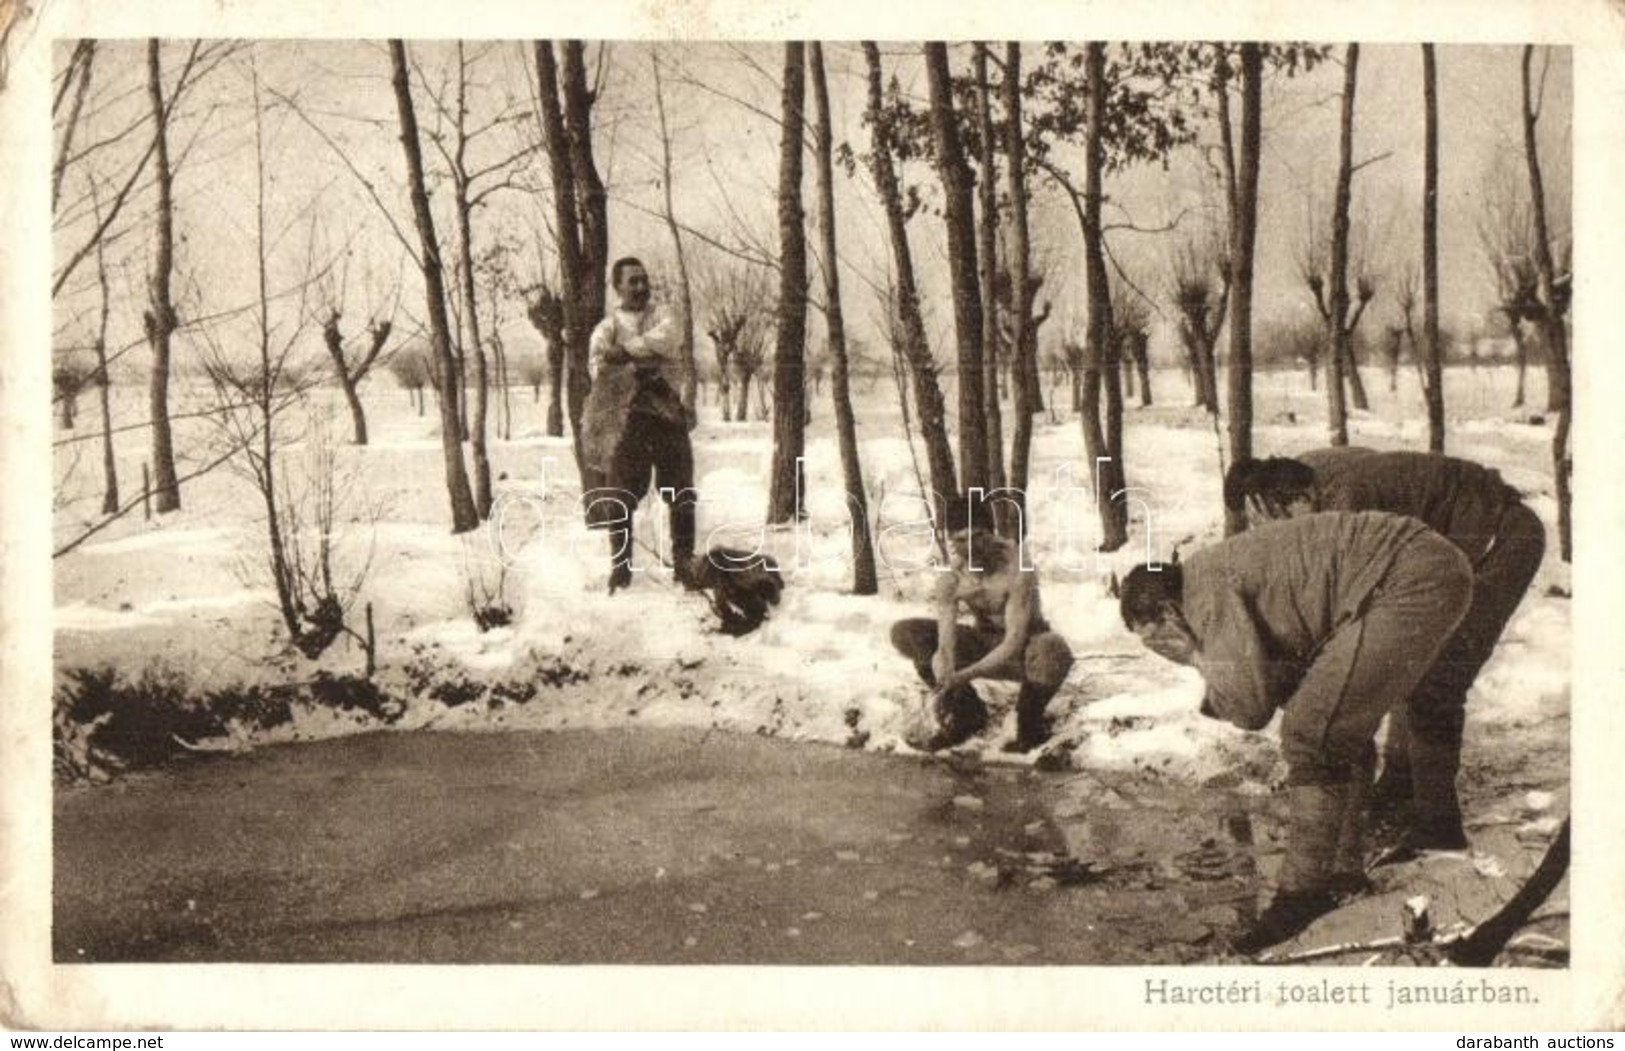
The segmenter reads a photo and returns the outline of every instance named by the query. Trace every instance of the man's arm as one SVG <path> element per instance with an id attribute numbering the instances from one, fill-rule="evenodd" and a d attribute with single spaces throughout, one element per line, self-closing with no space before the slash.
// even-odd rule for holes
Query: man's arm
<path id="1" fill-rule="evenodd" d="M 618 345 L 616 320 L 612 315 L 603 319 L 593 330 L 589 339 L 589 376 L 596 377 L 604 363 L 618 363 L 618 355 L 625 354 L 625 348 Z"/>
<path id="2" fill-rule="evenodd" d="M 625 348 L 635 359 L 664 359 L 677 360 L 679 352 L 677 326 L 669 312 L 659 310 L 653 324 L 642 332 L 626 340 Z"/>
<path id="3" fill-rule="evenodd" d="M 1277 698 L 1286 686 L 1284 670 L 1269 659 L 1267 648 L 1252 611 L 1241 595 L 1228 591 L 1221 599 L 1210 622 L 1215 626 L 1201 641 L 1202 647 L 1195 660 L 1208 689 L 1202 705 L 1205 714 L 1214 714 L 1246 730 L 1259 730 L 1268 725 L 1277 707 Z"/>
<path id="4" fill-rule="evenodd" d="M 954 673 L 952 677 L 956 682 L 967 682 L 1003 668 L 1023 652 L 1029 639 L 1036 587 L 1035 574 L 1012 569 L 1013 579 L 1004 609 L 1005 634 L 999 643 L 981 659 Z"/>

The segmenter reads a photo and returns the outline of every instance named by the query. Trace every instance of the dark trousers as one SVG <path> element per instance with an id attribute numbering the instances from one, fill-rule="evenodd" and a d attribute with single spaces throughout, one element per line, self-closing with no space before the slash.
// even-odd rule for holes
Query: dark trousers
<path id="1" fill-rule="evenodd" d="M 1023 653 L 1007 667 L 995 670 L 988 678 L 1044 687 L 1050 696 L 1063 684 L 1073 663 L 1072 652 L 1062 637 L 1041 623 L 1029 638 Z M 894 623 L 890 633 L 894 647 L 913 662 L 921 678 L 930 685 L 936 685 L 932 662 L 938 647 L 939 630 L 936 620 L 925 618 L 909 618 Z M 955 669 L 964 668 L 986 656 L 1003 640 L 1003 631 L 960 624 L 955 631 Z"/>
<path id="2" fill-rule="evenodd" d="M 609 529 L 612 563 L 619 565 L 631 563 L 631 516 L 648 492 L 652 475 L 654 488 L 669 505 L 672 556 L 674 563 L 682 564 L 695 553 L 697 495 L 694 490 L 692 447 L 685 423 L 634 411 L 629 419 L 609 473 L 610 485 L 588 493 L 589 521 Z"/>
<path id="3" fill-rule="evenodd" d="M 1427 742 L 1443 745 L 1460 744 L 1468 691 L 1494 651 L 1497 642 L 1530 585 L 1543 559 L 1546 539 L 1544 526 L 1538 517 L 1523 504 L 1515 504 L 1503 515 L 1490 548 L 1474 566 L 1473 596 L 1467 613 L 1406 705 L 1410 734 Z"/>

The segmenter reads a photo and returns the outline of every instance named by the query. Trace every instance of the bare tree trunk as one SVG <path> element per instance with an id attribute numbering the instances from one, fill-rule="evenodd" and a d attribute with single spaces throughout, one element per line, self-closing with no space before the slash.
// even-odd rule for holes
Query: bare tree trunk
<path id="1" fill-rule="evenodd" d="M 1438 130 L 1437 77 L 1434 51 L 1431 44 L 1423 44 L 1425 128 L 1423 219 L 1422 241 L 1423 249 L 1422 271 L 1424 312 L 1423 319 L 1423 336 L 1426 363 L 1424 390 L 1429 426 L 1429 450 L 1436 453 L 1445 452 L 1445 417 L 1442 352 L 1439 324 L 1438 255 Z"/>
<path id="2" fill-rule="evenodd" d="M 106 346 L 110 306 L 110 289 L 103 242 L 99 240 L 97 244 L 98 283 L 100 292 L 98 331 L 95 345 L 101 421 L 104 476 L 104 497 L 102 507 L 102 514 L 115 514 L 119 509 L 119 492 L 110 403 L 110 379 Z"/>
<path id="3" fill-rule="evenodd" d="M 735 410 L 735 422 L 747 422 L 749 418 L 749 396 L 752 374 L 747 372 L 742 374 L 740 378 L 738 397 Z"/>
<path id="4" fill-rule="evenodd" d="M 580 241 L 585 272 L 581 288 L 584 299 L 581 312 L 588 329 L 579 336 L 584 355 L 591 327 L 606 314 L 608 254 L 607 194 L 595 163 L 591 131 L 591 111 L 595 98 L 588 85 L 583 41 L 569 40 L 564 43 L 563 76 L 564 121 L 568 132 L 570 162 L 574 178 L 581 231 Z"/>
<path id="5" fill-rule="evenodd" d="M 997 199 L 995 146 L 991 107 L 991 96 L 987 73 L 988 51 L 986 43 L 978 42 L 974 50 L 974 72 L 977 90 L 977 110 L 980 177 L 978 182 L 980 211 L 978 219 L 978 256 L 982 317 L 982 382 L 983 414 L 986 437 L 986 478 L 990 488 L 998 489 L 1006 486 L 998 369 L 999 346 L 998 307 L 995 290 L 997 262 Z"/>
<path id="6" fill-rule="evenodd" d="M 270 296 L 267 269 L 267 242 L 265 224 L 265 192 L 266 188 L 263 122 L 257 69 L 251 64 L 256 170 L 256 259 L 259 374 L 255 392 L 260 447 L 257 463 L 249 456 L 261 493 L 266 515 L 270 566 L 283 622 L 291 640 L 297 640 L 300 635 L 302 610 L 297 599 L 297 581 L 282 531 L 282 512 L 278 505 L 275 463 L 275 424 L 273 403 L 276 375 L 273 370 L 271 356 Z"/>
<path id="7" fill-rule="evenodd" d="M 892 133 L 883 109 L 879 50 L 871 40 L 862 42 L 867 64 L 867 105 L 872 139 L 871 164 L 885 210 L 896 276 L 898 305 L 904 353 L 909 367 L 922 436 L 925 440 L 931 485 L 937 494 L 945 496 L 958 488 L 952 450 L 947 437 L 944 403 L 925 336 L 899 184 L 893 161 Z"/>
<path id="8" fill-rule="evenodd" d="M 1353 338 L 1355 328 L 1350 324 L 1348 338 L 1343 342 L 1346 354 L 1345 373 L 1350 385 L 1350 395 L 1353 407 L 1360 411 L 1369 411 L 1369 401 L 1354 351 L 1355 342 Z"/>
<path id="9" fill-rule="evenodd" d="M 1558 297 L 1556 268 L 1552 253 L 1537 135 L 1538 110 L 1533 97 L 1531 70 L 1534 45 L 1526 45 L 1522 58 L 1522 106 L 1525 156 L 1532 207 L 1535 260 L 1541 309 L 1540 326 L 1547 356 L 1549 380 L 1548 404 L 1558 412 L 1552 449 L 1554 477 L 1558 505 L 1560 549 L 1562 561 L 1572 562 L 1572 511 L 1570 433 L 1572 421 L 1572 379 L 1563 309 Z"/>
<path id="10" fill-rule="evenodd" d="M 833 134 L 829 100 L 821 43 L 810 42 L 808 56 L 814 98 L 817 196 L 819 205 L 818 222 L 824 272 L 827 329 L 831 356 L 832 397 L 842 471 L 852 529 L 853 594 L 872 595 L 879 591 L 873 542 L 869 527 L 867 499 L 858 450 L 855 419 L 850 392 L 848 355 L 839 280 L 833 180 Z"/>
<path id="11" fill-rule="evenodd" d="M 565 374 L 567 411 L 577 460 L 581 465 L 581 414 L 590 382 L 588 375 L 588 344 L 591 330 L 603 312 L 591 313 L 589 284 L 593 276 L 583 248 L 571 145 L 560 105 L 558 71 L 551 41 L 536 41 L 533 47 L 537 70 L 540 105 L 554 200 L 554 229 L 559 257 L 565 345 L 561 355 Z"/>
<path id="12" fill-rule="evenodd" d="M 674 248 L 678 280 L 678 309 L 681 316 L 680 355 L 685 371 L 684 384 L 681 395 L 690 426 L 697 422 L 698 367 L 695 358 L 695 348 L 692 292 L 683 239 L 675 216 L 673 196 L 673 176 L 671 150 L 671 135 L 668 127 L 658 53 L 651 51 L 651 63 L 655 86 L 655 98 L 661 135 L 664 202 L 664 217 Z"/>
<path id="13" fill-rule="evenodd" d="M 408 80 L 408 65 L 403 41 L 390 40 L 394 90 L 401 126 L 401 140 L 407 161 L 410 194 L 422 252 L 421 261 L 431 333 L 431 345 L 440 377 L 440 413 L 446 482 L 451 506 L 453 534 L 477 528 L 480 518 L 472 496 L 458 438 L 459 428 L 454 393 L 456 380 L 440 252 L 425 187 L 418 128 Z"/>
<path id="14" fill-rule="evenodd" d="M 1351 307 L 1348 287 L 1349 215 L 1352 187 L 1352 138 L 1359 52 L 1359 44 L 1348 44 L 1345 54 L 1345 74 L 1341 105 L 1339 165 L 1335 191 L 1331 249 L 1328 329 L 1330 338 L 1330 353 L 1328 363 L 1328 421 L 1331 445 L 1346 446 L 1349 441 L 1344 387 L 1346 371 L 1351 355 L 1347 345 L 1350 334 L 1344 323 Z"/>
<path id="15" fill-rule="evenodd" d="M 1230 202 L 1229 296 L 1228 425 L 1229 453 L 1232 464 L 1252 459 L 1253 385 L 1252 326 L 1255 251 L 1262 129 L 1262 46 L 1256 42 L 1241 45 L 1241 87 L 1242 93 L 1241 138 L 1236 181 Z M 1242 516 L 1226 511 L 1226 533 L 1231 536 L 1246 525 Z"/>
<path id="16" fill-rule="evenodd" d="M 364 411 L 357 394 L 354 380 L 343 352 L 342 335 L 338 326 L 340 316 L 337 310 L 331 310 L 323 326 L 323 341 L 333 363 L 335 376 L 344 394 L 351 413 L 355 445 L 365 445 L 369 442 Z"/>
<path id="17" fill-rule="evenodd" d="M 494 315 L 491 338 L 494 368 L 501 397 L 499 408 L 501 421 L 501 434 L 504 441 L 512 441 L 512 408 L 510 375 L 505 347 Z"/>
<path id="18" fill-rule="evenodd" d="M 1082 419 L 1087 458 L 1095 480 L 1096 497 L 1102 530 L 1101 551 L 1115 551 L 1127 543 L 1126 504 L 1115 499 L 1124 487 L 1124 476 L 1120 456 L 1113 457 L 1108 431 L 1102 428 L 1100 416 L 1100 389 L 1103 378 L 1111 327 L 1110 293 L 1106 274 L 1100 213 L 1103 193 L 1105 59 L 1104 44 L 1092 41 L 1086 45 L 1086 66 L 1089 88 L 1085 160 L 1085 261 L 1089 321 L 1086 339 L 1086 373 Z"/>
<path id="19" fill-rule="evenodd" d="M 463 42 L 457 42 L 458 71 L 455 119 L 456 140 L 452 166 L 454 203 L 458 232 L 460 290 L 468 338 L 465 354 L 471 350 L 474 364 L 474 402 L 472 420 L 465 433 L 470 442 L 473 465 L 473 498 L 476 510 L 481 520 L 489 517 L 492 504 L 491 471 L 487 447 L 489 392 L 487 361 L 483 345 L 475 284 L 474 252 L 469 191 L 470 178 L 466 162 L 467 69 Z M 459 402 L 466 407 L 467 399 L 464 392 Z"/>
<path id="20" fill-rule="evenodd" d="M 154 356 L 149 379 L 149 412 L 152 434 L 152 454 L 157 512 L 161 514 L 180 509 L 181 503 L 172 442 L 168 395 L 171 348 L 171 337 L 178 323 L 170 292 L 174 262 L 173 206 L 173 172 L 170 162 L 167 137 L 168 112 L 163 98 L 160 43 L 155 37 L 148 42 L 148 91 L 154 123 L 157 202 L 155 263 L 149 286 L 150 303 L 144 317 L 146 336 Z"/>
<path id="21" fill-rule="evenodd" d="M 1527 338 L 1519 321 L 1514 318 L 1509 327 L 1515 345 L 1516 387 L 1513 404 L 1515 408 L 1524 406 L 1526 399 L 1526 386 L 1528 357 Z"/>
<path id="22" fill-rule="evenodd" d="M 729 362 L 721 362 L 719 366 L 718 385 L 718 398 L 722 411 L 722 419 L 724 423 L 733 422 L 731 393 L 732 385 L 728 375 L 730 367 Z"/>
<path id="23" fill-rule="evenodd" d="M 1029 380 L 1015 384 L 1013 411 L 1015 415 L 1011 454 L 1010 485 L 1023 510 L 1029 485 L 1034 413 L 1041 411 L 1042 397 L 1035 398 L 1037 362 L 1036 329 L 1032 314 L 1032 296 L 1029 289 L 1031 252 L 1026 175 L 1026 160 L 1021 101 L 1021 44 L 1008 41 L 1001 95 L 1005 118 L 1006 176 L 1011 226 L 1008 267 L 1011 281 L 1012 335 L 1011 353 L 1015 355 L 1018 375 L 1027 375 Z"/>
<path id="24" fill-rule="evenodd" d="M 69 80 L 77 73 L 77 87 L 58 147 L 52 181 L 52 211 L 55 212 L 60 198 L 60 188 L 67 168 L 75 133 L 92 78 L 96 44 L 94 40 L 83 39 L 77 42 L 62 89 L 67 90 Z M 102 239 L 97 238 L 98 246 Z"/>
<path id="25" fill-rule="evenodd" d="M 769 524 L 792 521 L 799 512 L 797 503 L 802 484 L 802 461 L 805 445 L 805 396 L 807 262 L 802 194 L 806 58 L 804 43 L 788 42 L 784 45 L 784 77 L 781 104 L 782 129 L 778 197 L 780 273 L 776 343 L 773 367 L 773 449 L 767 518 Z"/>
<path id="26" fill-rule="evenodd" d="M 1148 335 L 1138 332 L 1133 339 L 1132 351 L 1137 369 L 1139 373 L 1140 401 L 1141 407 L 1151 407 L 1153 403 L 1153 395 L 1150 378 L 1150 370 L 1148 350 Z"/>
<path id="27" fill-rule="evenodd" d="M 960 137 L 945 43 L 937 42 L 924 44 L 937 171 L 943 187 L 948 259 L 956 335 L 960 490 L 987 489 L 987 446 L 982 389 L 982 309 L 976 269 L 976 232 L 973 203 L 972 178 Z"/>
<path id="28" fill-rule="evenodd" d="M 476 510 L 481 519 L 488 518 L 492 507 L 491 471 L 487 447 L 489 388 L 486 357 L 483 347 L 478 314 L 473 269 L 471 210 L 467 197 L 466 181 L 454 190 L 458 227 L 458 245 L 462 256 L 461 275 L 461 290 L 469 340 L 474 362 L 474 402 L 469 434 L 473 464 L 473 498 Z"/>

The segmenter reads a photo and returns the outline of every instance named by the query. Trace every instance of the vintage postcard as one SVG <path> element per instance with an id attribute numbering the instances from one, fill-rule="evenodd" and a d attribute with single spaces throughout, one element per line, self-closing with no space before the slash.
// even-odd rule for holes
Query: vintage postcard
<path id="1" fill-rule="evenodd" d="M 1612 4 L 944 4 L 916 12 L 851 3 L 481 3 L 468 9 L 203 2 L 141 7 L 40 0 L 4 6 L 0 72 L 3 560 L 0 1008 L 9 1027 L 47 1029 L 991 1028 L 1600 1030 L 1625 1026 L 1625 854 L 1610 773 L 1625 737 L 1619 705 L 1621 369 L 1609 302 L 1625 271 L 1616 173 L 1625 157 L 1625 16 Z"/>

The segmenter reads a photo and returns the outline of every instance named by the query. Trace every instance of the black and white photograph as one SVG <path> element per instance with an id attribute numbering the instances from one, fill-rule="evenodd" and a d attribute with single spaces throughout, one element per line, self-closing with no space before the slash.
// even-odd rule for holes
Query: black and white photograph
<path id="1" fill-rule="evenodd" d="M 1055 1027 L 1467 1027 L 1538 1017 L 1546 1029 L 1624 1025 L 1618 804 L 1607 787 L 1618 731 L 1618 372 L 1613 319 L 1621 15 L 1580 3 L 1543 25 L 1523 4 L 1388 22 L 1237 9 L 1191 22 L 964 5 L 965 19 L 814 13 L 499 5 L 459 18 L 200 4 L 100 23 L 78 3 L 8 12 L 0 108 L 13 154 L 2 214 L 27 218 L 4 269 L 6 893 L 34 895 L 3 956 L 14 1027 L 502 1025 L 500 988 L 537 991 L 510 1016 L 521 1027 Z M 855 1015 L 801 999 L 801 987 L 859 988 Z M 673 991 L 670 1007 L 619 1003 L 632 989 Z"/>

